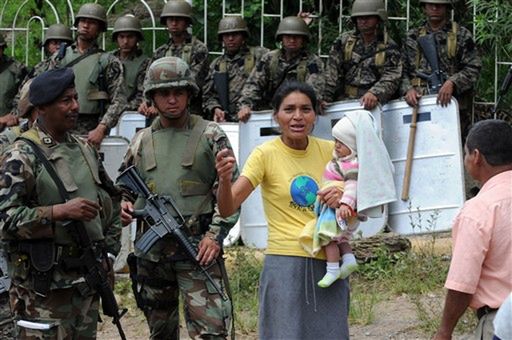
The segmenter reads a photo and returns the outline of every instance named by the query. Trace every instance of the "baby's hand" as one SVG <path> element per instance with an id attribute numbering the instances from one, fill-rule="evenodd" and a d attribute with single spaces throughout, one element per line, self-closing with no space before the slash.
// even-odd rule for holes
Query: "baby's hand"
<path id="1" fill-rule="evenodd" d="M 342 219 L 345 220 L 352 215 L 352 209 L 348 206 L 345 204 L 341 204 L 341 205 L 336 211 L 336 216 L 338 220 Z"/>

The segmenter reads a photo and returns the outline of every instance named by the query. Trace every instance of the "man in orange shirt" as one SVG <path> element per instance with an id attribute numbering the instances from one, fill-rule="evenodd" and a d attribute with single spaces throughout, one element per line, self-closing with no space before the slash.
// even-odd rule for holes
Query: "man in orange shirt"
<path id="1" fill-rule="evenodd" d="M 441 324 L 433 339 L 450 339 L 457 322 L 468 306 L 475 310 L 479 320 L 474 339 L 493 339 L 493 320 L 497 310 L 512 290 L 512 127 L 503 120 L 484 120 L 474 125 L 466 138 L 464 164 L 469 174 L 482 186 L 477 196 L 467 201 L 454 222 L 452 231 L 453 249 L 452 259 L 445 286 L 448 289 Z"/>

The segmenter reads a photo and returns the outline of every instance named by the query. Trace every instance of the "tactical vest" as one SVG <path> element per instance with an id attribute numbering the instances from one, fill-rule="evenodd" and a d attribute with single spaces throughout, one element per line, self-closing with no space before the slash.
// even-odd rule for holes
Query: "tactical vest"
<path id="1" fill-rule="evenodd" d="M 447 33 L 447 50 L 448 58 L 452 59 L 456 57 L 457 40 L 457 35 L 459 27 L 456 22 L 452 21 L 452 27 L 451 31 Z M 428 86 L 426 80 L 422 78 L 418 77 L 411 78 L 411 84 L 416 87 L 424 87 Z M 417 44 L 416 53 L 416 57 L 415 61 L 416 69 L 419 69 L 421 65 L 421 60 L 423 55 L 419 48 L 419 44 Z M 418 37 L 424 36 L 427 34 L 427 30 L 425 26 L 424 26 L 419 29 Z M 448 71 L 451 73 L 454 73 L 453 69 Z"/>
<path id="2" fill-rule="evenodd" d="M 452 59 L 456 57 L 457 40 L 457 35 L 459 28 L 458 24 L 452 20 L 452 29 L 447 34 L 447 49 L 448 59 Z M 419 46 L 417 46 L 416 55 L 416 67 L 419 68 L 421 59 L 421 51 L 419 50 Z M 418 37 L 424 36 L 427 34 L 427 30 L 425 26 L 422 26 L 419 31 Z"/>
<path id="3" fill-rule="evenodd" d="M 157 193 L 164 196 L 171 195 L 183 216 L 189 216 L 195 214 L 205 214 L 213 212 L 213 204 L 204 205 L 201 211 L 197 211 L 205 199 L 212 196 L 212 187 L 216 179 L 215 162 L 215 157 L 209 144 L 203 133 L 208 123 L 199 116 L 190 115 L 192 129 L 162 129 L 154 131 L 150 128 L 143 129 L 137 151 L 140 157 L 134 161 L 149 187 Z M 141 208 L 144 202 L 137 199 L 136 208 Z M 154 124 L 159 124 L 159 119 L 155 119 Z"/>
<path id="4" fill-rule="evenodd" d="M 181 58 L 182 59 L 189 65 L 191 64 L 192 58 L 192 49 L 197 40 L 194 36 L 191 36 L 191 41 L 184 44 L 181 50 L 181 54 L 179 56 L 173 55 L 172 50 L 173 49 L 168 49 L 165 55 L 165 57 L 172 57 L 172 56 Z"/>
<path id="5" fill-rule="evenodd" d="M 282 52 L 278 49 L 270 52 L 272 55 L 269 67 L 270 73 L 270 79 L 277 79 L 279 64 L 279 58 Z M 307 60 L 301 60 L 297 66 L 296 71 L 296 79 L 300 82 L 305 82 L 308 71 L 307 66 Z M 282 80 L 287 76 L 285 74 Z"/>
<path id="6" fill-rule="evenodd" d="M 128 59 L 122 60 L 124 71 L 125 88 L 123 86 L 123 91 L 125 92 L 126 98 L 130 98 L 134 95 L 137 90 L 137 76 L 139 72 L 140 68 L 142 64 L 148 57 L 142 54 L 130 60 Z"/>
<path id="7" fill-rule="evenodd" d="M 388 43 L 388 37 L 387 33 L 384 33 L 384 41 L 377 44 L 377 49 L 378 53 L 375 54 L 375 65 L 379 67 L 383 66 L 385 62 L 386 53 L 385 51 L 387 47 Z M 353 49 L 358 39 L 356 35 L 350 35 L 345 45 L 344 52 L 344 56 L 343 60 L 346 62 L 350 62 L 352 59 Z"/>
<path id="8" fill-rule="evenodd" d="M 98 202 L 98 193 L 100 182 L 98 171 L 99 166 L 98 161 L 94 154 L 85 144 L 74 137 L 75 142 L 71 143 L 60 143 L 50 148 L 46 148 L 41 144 L 37 130 L 31 129 L 21 135 L 33 141 L 39 145 L 56 171 L 71 199 L 78 197 L 82 197 L 97 202 L 101 205 L 104 202 Z M 44 167 L 41 167 L 41 172 L 36 175 L 36 193 L 39 201 L 37 204 L 41 206 L 47 206 L 62 203 L 62 198 L 52 178 Z M 98 214 L 93 220 L 83 223 L 90 237 L 93 242 L 104 240 L 102 225 Z M 55 243 L 59 245 L 72 245 L 74 242 L 65 227 L 63 227 L 61 222 L 55 222 L 54 237 Z"/>
<path id="9" fill-rule="evenodd" d="M 75 76 L 75 85 L 78 96 L 78 100 L 80 108 L 80 114 L 100 114 L 100 109 L 99 100 L 109 100 L 108 94 L 104 91 L 100 91 L 98 82 L 98 78 L 101 72 L 104 72 L 108 64 L 108 54 L 102 51 L 99 51 L 88 56 L 72 66 Z M 75 52 L 71 46 L 66 48 L 66 53 L 60 64 L 65 66 L 81 55 L 77 49 Z"/>
<path id="10" fill-rule="evenodd" d="M 15 94 L 17 89 L 15 89 L 16 81 L 16 68 L 13 61 L 0 75 L 0 116 L 3 116 L 11 111 L 12 107 L 12 100 Z M 3 58 L 3 62 L 9 62 L 7 58 Z"/>
<path id="11" fill-rule="evenodd" d="M 244 58 L 244 73 L 248 76 L 249 76 L 255 64 L 255 50 L 254 46 L 249 48 L 249 53 L 246 54 Z M 226 73 L 227 71 L 227 63 L 224 59 L 219 62 L 218 69 L 219 73 Z"/>

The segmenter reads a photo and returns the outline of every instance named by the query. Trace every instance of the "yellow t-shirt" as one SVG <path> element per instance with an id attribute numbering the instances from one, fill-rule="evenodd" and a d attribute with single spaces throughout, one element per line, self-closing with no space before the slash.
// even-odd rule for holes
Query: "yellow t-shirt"
<path id="1" fill-rule="evenodd" d="M 311 257 L 299 244 L 298 238 L 305 224 L 315 217 L 314 212 L 314 205 L 324 169 L 326 163 L 332 159 L 333 142 L 310 136 L 306 150 L 296 150 L 288 147 L 278 138 L 268 141 L 254 149 L 245 164 L 241 176 L 245 177 L 256 187 L 261 184 L 261 191 L 264 209 L 268 225 L 268 239 L 266 254 Z M 323 251 L 318 254 L 317 258 L 326 259 Z"/>

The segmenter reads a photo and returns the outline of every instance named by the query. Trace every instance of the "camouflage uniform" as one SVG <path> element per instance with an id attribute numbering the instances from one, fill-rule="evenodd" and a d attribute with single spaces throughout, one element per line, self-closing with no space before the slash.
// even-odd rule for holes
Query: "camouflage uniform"
<path id="1" fill-rule="evenodd" d="M 439 31 L 434 33 L 435 38 L 440 69 L 455 85 L 454 94 L 459 103 L 461 126 L 461 131 L 463 135 L 467 134 L 467 130 L 471 121 L 471 114 L 473 94 L 473 90 L 482 66 L 475 43 L 469 30 L 456 24 L 456 38 L 455 57 L 450 57 L 448 51 L 448 37 L 453 31 L 453 26 L 451 21 L 447 21 L 446 25 Z M 401 89 L 402 94 L 406 94 L 408 90 L 414 87 L 420 94 L 425 94 L 427 89 L 427 83 L 417 77 L 417 72 L 422 72 L 430 75 L 432 71 L 428 63 L 422 54 L 418 55 L 419 47 L 417 41 L 420 36 L 432 33 L 429 23 L 425 23 L 424 25 L 418 28 L 411 29 L 408 33 L 403 55 L 404 69 L 404 75 L 402 80 Z"/>
<path id="2" fill-rule="evenodd" d="M 199 87 L 202 88 L 205 79 L 208 73 L 208 50 L 205 44 L 195 37 L 188 34 L 185 44 L 180 45 L 176 45 L 171 38 L 168 43 L 161 46 L 155 51 L 149 64 L 150 64 L 157 59 L 164 57 L 174 56 L 185 60 L 189 66 L 193 77 Z"/>
<path id="3" fill-rule="evenodd" d="M 232 56 L 225 54 L 213 60 L 210 66 L 210 70 L 206 79 L 203 91 L 203 111 L 211 116 L 215 108 L 222 108 L 214 81 L 214 74 L 221 72 L 221 65 L 225 65 L 226 73 L 228 74 L 229 88 L 228 98 L 229 100 L 229 112 L 226 112 L 226 121 L 238 121 L 237 110 L 237 104 L 241 98 L 241 93 L 250 73 L 246 65 L 248 58 L 252 59 L 253 67 L 268 50 L 262 47 L 250 47 L 244 46 L 238 53 Z"/>
<path id="4" fill-rule="evenodd" d="M 241 98 L 238 103 L 239 107 L 247 106 L 254 110 L 258 110 L 269 109 L 274 94 L 281 84 L 286 80 L 295 80 L 304 81 L 312 86 L 318 95 L 322 93 L 324 82 L 322 74 L 323 68 L 323 63 L 320 57 L 309 52 L 304 48 L 299 54 L 290 60 L 285 59 L 283 49 L 277 49 L 266 53 L 256 65 L 246 82 L 242 91 Z M 300 79 L 299 70 L 299 65 L 305 65 L 304 80 Z"/>
<path id="5" fill-rule="evenodd" d="M 132 141 L 126 154 L 122 169 L 134 164 L 150 188 L 155 192 L 162 195 L 171 194 L 186 221 L 192 215 L 200 213 L 196 223 L 189 226 L 192 235 L 191 239 L 196 246 L 204 236 L 205 232 L 222 244 L 222 240 L 226 237 L 229 230 L 236 222 L 238 213 L 227 219 L 221 218 L 217 211 L 214 193 L 216 187 L 215 156 L 220 150 L 231 147 L 223 130 L 215 123 L 209 122 L 202 135 L 201 141 L 196 150 L 196 162 L 200 155 L 205 155 L 208 166 L 197 170 L 193 165 L 187 173 L 188 178 L 175 178 L 176 171 L 171 171 L 165 163 L 172 163 L 181 168 L 180 160 L 189 138 L 181 139 L 176 135 L 187 136 L 201 118 L 192 114 L 188 126 L 183 132 L 173 128 L 163 129 L 157 116 L 150 127 L 140 131 Z M 148 253 L 144 254 L 135 248 L 137 259 L 137 276 L 140 298 L 143 302 L 138 306 L 143 309 L 150 327 L 152 339 L 177 339 L 179 330 L 178 306 L 180 289 L 184 296 L 185 314 L 189 335 L 193 338 L 209 335 L 223 338 L 227 336 L 232 313 L 230 302 L 222 299 L 205 277 L 180 249 L 175 240 L 168 235 L 155 243 Z M 203 201 L 178 190 L 170 192 L 168 187 L 176 185 L 183 190 L 187 190 L 186 186 L 198 184 L 194 179 L 198 176 L 197 171 L 204 172 L 210 172 L 210 181 L 198 185 L 210 188 L 206 194 L 212 196 L 204 208 Z M 159 166 L 148 171 L 148 158 L 149 148 L 144 143 L 143 138 L 164 135 L 172 149 L 159 145 L 162 137 L 152 140 L 156 160 Z M 208 271 L 220 287 L 224 287 L 219 266 L 214 264 Z M 140 238 L 147 227 L 138 228 L 136 239 Z M 130 201 L 135 199 L 127 196 Z"/>
<path id="6" fill-rule="evenodd" d="M 366 46 L 363 41 L 361 35 L 356 30 L 344 33 L 338 37 L 331 48 L 326 65 L 325 80 L 324 100 L 329 102 L 347 99 L 354 99 L 362 97 L 365 93 L 369 92 L 375 95 L 382 105 L 393 97 L 399 88 L 402 71 L 401 55 L 397 44 L 389 38 L 387 44 L 382 37 Z M 350 60 L 345 60 L 345 51 L 348 41 L 355 38 Z M 376 61 L 377 57 L 382 49 L 385 49 L 384 62 L 379 65 Z"/>
<path id="7" fill-rule="evenodd" d="M 123 91 L 123 84 L 124 80 L 122 63 L 117 57 L 102 50 L 96 45 L 92 48 L 98 51 L 83 59 L 77 63 L 72 67 L 76 75 L 77 83 L 78 100 L 80 105 L 80 113 L 77 126 L 73 132 L 80 135 L 87 135 L 89 131 L 95 129 L 99 123 L 104 124 L 107 128 L 111 128 L 115 127 L 126 105 L 126 97 Z M 84 103 L 92 92 L 98 93 L 98 86 L 99 76 L 92 77 L 96 68 L 100 68 L 105 80 L 108 99 L 104 114 L 101 114 L 99 105 L 96 105 L 94 112 L 86 112 Z M 62 58 L 58 54 L 54 54 L 51 59 L 50 65 L 49 69 L 64 67 L 69 63 L 82 55 L 78 49 L 76 43 L 66 48 L 65 54 Z M 88 87 L 84 92 L 80 91 L 79 79 L 89 79 Z M 98 60 L 95 67 L 83 69 L 85 64 L 91 62 L 91 58 L 97 58 Z M 88 102 L 96 101 L 94 98 Z"/>
<path id="8" fill-rule="evenodd" d="M 27 120 L 26 122 L 25 122 L 18 126 L 9 127 L 0 133 L 0 155 L 2 155 L 8 148 L 10 146 L 13 144 L 16 138 L 29 129 L 29 124 Z"/>
<path id="9" fill-rule="evenodd" d="M 63 202 L 53 181 L 26 142 L 18 141 L 3 154 L 0 170 L 0 226 L 3 240 L 8 241 L 9 257 L 9 274 L 12 278 L 12 285 L 9 293 L 11 306 L 15 318 L 54 325 L 49 331 L 31 331 L 25 328 L 19 327 L 18 337 L 22 338 L 43 336 L 79 337 L 83 339 L 93 339 L 96 335 L 99 302 L 97 293 L 89 288 L 84 280 L 82 271 L 64 264 L 67 260 L 78 259 L 82 252 L 62 224 L 52 220 L 52 205 Z M 68 191 L 71 198 L 82 196 L 97 201 L 103 208 L 99 215 L 89 222 L 84 222 L 86 229 L 94 244 L 112 254 L 118 254 L 121 228 L 119 214 L 118 195 L 103 167 L 95 150 L 83 141 L 69 134 L 64 143 L 57 143 L 36 124 L 22 135 L 39 144 L 45 154 L 50 155 L 48 160 L 55 165 L 55 169 Z M 49 270 L 36 270 L 38 260 L 48 253 L 53 267 Z M 41 245 L 46 241 L 48 246 L 39 252 L 28 250 L 36 245 Z M 48 287 L 42 295 L 36 294 L 37 287 L 41 287 L 41 283 Z"/>
<path id="10" fill-rule="evenodd" d="M 127 102 L 125 110 L 130 111 L 137 111 L 143 100 L 143 86 L 146 69 L 147 69 L 150 63 L 150 58 L 144 55 L 142 50 L 138 49 L 137 52 L 125 60 L 121 60 L 119 50 L 112 52 L 112 54 L 122 61 L 124 73 L 124 83 L 125 81 L 124 89 Z M 131 67 L 136 67 L 136 70 L 132 70 Z"/>
<path id="11" fill-rule="evenodd" d="M 9 57 L 3 55 L 0 59 L 0 116 L 4 116 L 12 111 L 14 105 L 13 100 L 25 76 L 27 71 L 24 65 Z"/>

